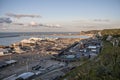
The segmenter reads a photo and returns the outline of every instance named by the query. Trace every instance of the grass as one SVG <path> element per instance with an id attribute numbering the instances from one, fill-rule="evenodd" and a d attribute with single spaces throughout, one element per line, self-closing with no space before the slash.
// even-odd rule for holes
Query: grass
<path id="1" fill-rule="evenodd" d="M 68 80 L 120 80 L 120 75 L 119 77 L 120 73 L 120 47 L 113 47 L 111 43 L 106 41 L 103 41 L 103 44 L 104 46 L 101 52 L 96 58 L 92 60 L 88 60 L 83 64 L 80 66 L 74 69 L 65 75 L 61 80 L 67 79 Z"/>

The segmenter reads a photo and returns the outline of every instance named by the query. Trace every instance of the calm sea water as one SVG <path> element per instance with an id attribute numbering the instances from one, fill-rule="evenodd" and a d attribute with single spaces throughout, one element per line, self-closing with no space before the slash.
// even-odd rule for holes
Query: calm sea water
<path id="1" fill-rule="evenodd" d="M 73 37 L 73 35 L 67 36 L 59 36 L 53 35 L 55 36 L 51 35 L 48 34 L 52 34 L 62 34 L 60 33 L 65 34 L 77 34 L 77 32 L 71 32 L 73 33 L 67 32 L 63 32 L 65 33 L 61 32 L 57 33 L 59 32 L 55 33 L 56 32 L 48 32 L 50 33 L 46 32 L 48 33 L 43 32 L 40 32 L 36 33 L 32 34 L 34 33 L 0 33 L 0 38 L 1 36 L 0 41 L 0 45 L 4 45 L 7 46 L 13 44 L 11 43 L 19 42 L 24 39 L 28 39 L 32 37 L 44 38 L 48 37 L 46 38 L 88 38 L 88 36 L 78 36 L 74 35 Z M 6 36 L 11 35 L 19 35 L 21 36 L 13 37 L 4 37 L 4 36 L 8 35 Z"/>

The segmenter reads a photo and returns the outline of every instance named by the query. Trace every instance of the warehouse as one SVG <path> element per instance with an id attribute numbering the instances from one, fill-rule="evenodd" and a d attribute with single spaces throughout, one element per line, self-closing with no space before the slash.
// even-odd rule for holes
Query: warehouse
<path id="1" fill-rule="evenodd" d="M 16 80 L 28 80 L 34 76 L 34 73 L 32 72 L 27 72 L 23 73 L 17 76 Z"/>

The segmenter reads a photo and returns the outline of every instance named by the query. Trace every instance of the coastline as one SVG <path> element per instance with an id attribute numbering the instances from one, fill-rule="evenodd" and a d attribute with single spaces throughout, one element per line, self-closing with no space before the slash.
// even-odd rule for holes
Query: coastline
<path id="1" fill-rule="evenodd" d="M 21 35 L 3 35 L 5 36 L 0 36 L 0 38 L 12 37 L 19 37 Z"/>
<path id="2" fill-rule="evenodd" d="M 82 35 L 84 34 L 80 35 L 77 34 L 75 35 L 76 34 L 72 35 L 68 34 L 70 35 L 65 34 L 67 35 L 59 34 L 49 34 L 51 35 L 48 34 L 46 35 L 29 35 L 31 36 L 21 35 L 9 36 L 5 36 L 4 38 L 4 35 L 1 39 L 0 37 L 0 45 L 3 46 L 9 46 L 14 43 L 18 42 L 24 39 L 28 39 L 32 37 L 41 38 L 46 39 L 44 38 L 49 38 L 47 39 L 52 38 L 50 39 L 54 38 L 52 39 L 57 38 L 83 38 L 81 39 L 87 38 L 93 36 L 91 34 L 87 35 L 89 34 Z"/>

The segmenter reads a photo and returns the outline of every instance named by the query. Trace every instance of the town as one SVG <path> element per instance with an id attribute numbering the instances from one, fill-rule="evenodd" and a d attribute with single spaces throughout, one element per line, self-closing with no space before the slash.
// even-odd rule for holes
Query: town
<path id="1" fill-rule="evenodd" d="M 120 8 L 120 0 L 0 0 L 0 80 L 120 80 Z"/>
<path id="2" fill-rule="evenodd" d="M 47 39 L 37 38 L 33 38 L 33 37 L 31 38 L 22 40 L 22 41 L 12 44 L 10 47 L 6 48 L 1 48 L 0 57 L 0 79 L 7 80 L 26 80 L 31 79 L 31 80 L 35 79 L 35 80 L 39 79 L 46 80 L 53 80 L 59 78 L 63 76 L 68 72 L 73 69 L 77 66 L 78 66 L 83 62 L 80 62 L 82 58 L 91 59 L 97 56 L 100 52 L 102 48 L 102 44 L 101 40 L 94 37 L 91 37 L 87 39 L 73 38 L 57 38 L 51 39 L 45 38 Z"/>

